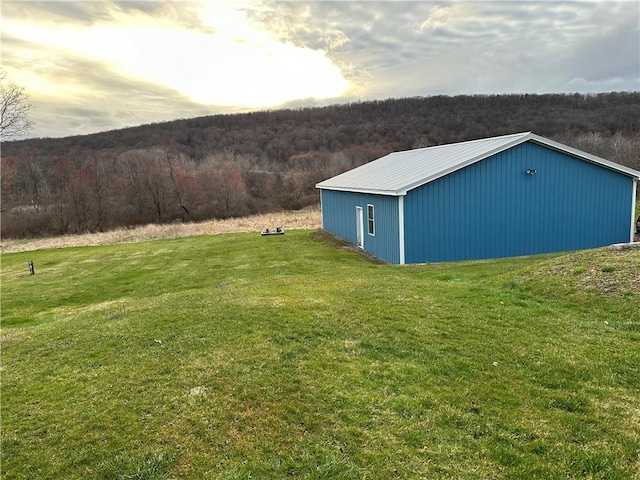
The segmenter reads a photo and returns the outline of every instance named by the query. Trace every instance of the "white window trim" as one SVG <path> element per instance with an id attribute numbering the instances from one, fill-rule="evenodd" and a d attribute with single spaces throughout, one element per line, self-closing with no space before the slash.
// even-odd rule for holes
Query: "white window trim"
<path id="1" fill-rule="evenodd" d="M 373 204 L 367 204 L 367 231 L 368 235 L 373 236 L 375 236 L 375 208 Z M 370 208 L 372 214 L 370 218 L 369 214 Z"/>
<path id="2" fill-rule="evenodd" d="M 364 249 L 364 220 L 363 207 L 356 205 L 356 246 L 360 249 Z"/>

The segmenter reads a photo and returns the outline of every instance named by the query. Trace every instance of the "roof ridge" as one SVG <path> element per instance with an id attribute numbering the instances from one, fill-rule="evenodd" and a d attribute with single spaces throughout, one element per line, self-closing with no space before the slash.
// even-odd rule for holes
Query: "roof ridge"
<path id="1" fill-rule="evenodd" d="M 498 139 L 505 139 L 511 137 L 524 137 L 532 134 L 531 130 L 525 132 L 515 133 L 482 138 L 451 143 L 430 146 L 404 150 L 393 152 L 390 154 L 397 154 L 406 152 L 440 148 L 441 147 L 449 147 L 457 145 L 467 144 L 474 143 L 478 143 L 486 141 L 494 141 Z"/>
<path id="2" fill-rule="evenodd" d="M 532 142 L 563 153 L 640 180 L 640 172 L 530 132 L 519 133 L 436 146 L 390 153 L 382 157 L 319 183 L 318 188 L 352 191 L 391 195 L 404 195 L 410 190 L 501 152 L 527 142 Z"/>

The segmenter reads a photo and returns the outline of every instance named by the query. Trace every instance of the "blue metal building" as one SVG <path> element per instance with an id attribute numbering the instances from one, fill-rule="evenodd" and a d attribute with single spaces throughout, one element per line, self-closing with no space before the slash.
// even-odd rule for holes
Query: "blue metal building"
<path id="1" fill-rule="evenodd" d="M 534 134 L 527 132 L 517 134 L 393 153 L 317 184 L 321 197 L 323 229 L 392 264 L 419 263 L 494 258 L 583 249 L 633 241 L 636 194 L 640 172 Z"/>

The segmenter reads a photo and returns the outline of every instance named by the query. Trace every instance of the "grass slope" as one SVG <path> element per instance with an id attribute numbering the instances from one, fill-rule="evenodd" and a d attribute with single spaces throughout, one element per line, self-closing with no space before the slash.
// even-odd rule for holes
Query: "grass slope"
<path id="1" fill-rule="evenodd" d="M 402 267 L 373 264 L 362 256 L 325 241 L 308 231 L 295 231 L 275 238 L 243 233 L 110 246 L 44 250 L 2 255 L 2 479 L 75 479 L 406 478 L 521 479 L 576 478 L 637 479 L 640 468 L 640 296 L 632 290 L 640 268 L 640 251 L 579 253 L 490 261 Z M 602 292 L 592 281 L 595 271 L 623 280 Z M 35 262 L 36 275 L 28 276 L 27 261 Z"/>

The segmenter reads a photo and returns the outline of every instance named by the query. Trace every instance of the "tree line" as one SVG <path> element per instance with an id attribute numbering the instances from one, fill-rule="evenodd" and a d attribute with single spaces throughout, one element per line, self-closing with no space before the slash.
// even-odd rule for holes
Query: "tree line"
<path id="1" fill-rule="evenodd" d="M 210 116 L 58 139 L 33 139 L 2 143 L 1 194 L 2 206 L 1 229 L 2 237 L 27 237 L 106 230 L 124 226 L 235 217 L 284 209 L 299 209 L 319 201 L 315 183 L 394 151 L 525 131 L 530 131 L 633 168 L 640 168 L 640 92 L 620 92 L 594 95 L 489 95 L 392 99 L 322 107 Z"/>

